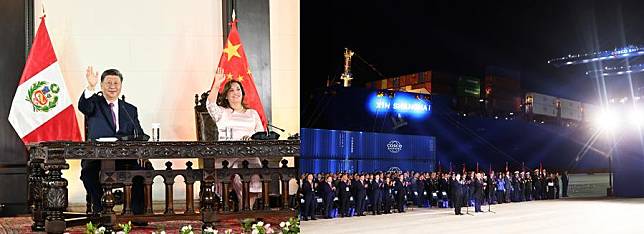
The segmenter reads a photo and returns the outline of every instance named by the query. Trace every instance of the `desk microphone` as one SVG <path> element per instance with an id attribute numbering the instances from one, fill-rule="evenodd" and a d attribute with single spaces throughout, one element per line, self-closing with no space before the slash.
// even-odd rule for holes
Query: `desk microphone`
<path id="1" fill-rule="evenodd" d="M 125 108 L 123 105 L 119 105 L 120 109 L 122 109 L 128 118 L 128 119 L 132 124 L 134 127 L 134 135 L 132 136 L 125 136 L 121 138 L 120 139 L 120 140 L 124 140 L 143 141 L 148 141 L 150 137 L 149 136 L 145 134 L 141 135 L 138 135 L 138 130 L 139 126 L 135 123 L 133 119 L 129 113 Z"/>

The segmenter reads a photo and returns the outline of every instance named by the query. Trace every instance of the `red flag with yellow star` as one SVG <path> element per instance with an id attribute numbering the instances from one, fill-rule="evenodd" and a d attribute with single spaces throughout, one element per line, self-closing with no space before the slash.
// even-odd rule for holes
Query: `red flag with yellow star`
<path id="1" fill-rule="evenodd" d="M 258 94 L 250 68 L 244 50 L 236 25 L 237 20 L 234 20 L 224 48 L 220 59 L 218 67 L 223 69 L 226 76 L 226 81 L 221 84 L 218 91 L 221 93 L 226 83 L 230 80 L 237 80 L 241 82 L 245 93 L 244 100 L 245 105 L 257 111 L 266 130 L 267 119 L 261 100 Z M 212 85 L 214 85 L 214 80 Z"/>

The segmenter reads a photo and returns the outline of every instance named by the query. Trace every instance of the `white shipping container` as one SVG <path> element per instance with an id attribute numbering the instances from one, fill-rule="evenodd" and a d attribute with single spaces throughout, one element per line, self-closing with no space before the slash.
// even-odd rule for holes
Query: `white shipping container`
<path id="1" fill-rule="evenodd" d="M 538 103 L 544 105 L 555 107 L 556 107 L 556 103 L 557 99 L 556 97 L 543 94 L 536 93 L 534 92 L 530 92 L 526 93 L 526 100 L 530 100 L 529 99 L 528 97 L 532 97 L 533 103 Z"/>
<path id="2" fill-rule="evenodd" d="M 581 110 L 582 105 L 581 102 L 571 100 L 567 99 L 559 98 L 560 103 L 560 107 L 563 109 L 564 108 Z"/>
<path id="3" fill-rule="evenodd" d="M 538 103 L 534 103 L 533 106 L 532 113 L 536 115 L 543 115 L 552 117 L 556 117 L 557 115 L 557 111 L 555 106 L 553 105 L 549 105 Z"/>
<path id="4" fill-rule="evenodd" d="M 571 108 L 561 108 L 561 118 L 564 119 L 581 121 L 582 119 L 582 114 L 581 109 Z"/>

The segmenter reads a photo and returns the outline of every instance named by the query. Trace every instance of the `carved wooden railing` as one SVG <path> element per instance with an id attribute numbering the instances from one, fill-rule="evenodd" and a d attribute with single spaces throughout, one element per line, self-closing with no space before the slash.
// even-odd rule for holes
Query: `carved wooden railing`
<path id="1" fill-rule="evenodd" d="M 280 159 L 284 157 L 294 157 L 296 166 L 300 150 L 300 140 L 285 140 L 281 141 L 236 141 L 214 142 L 46 142 L 30 145 L 29 176 L 29 200 L 32 207 L 33 224 L 31 229 L 51 233 L 63 233 L 67 225 L 63 212 L 67 211 L 68 203 L 67 180 L 61 177 L 63 170 L 69 169 L 66 159 L 88 159 L 101 160 L 100 180 L 104 191 L 102 199 L 103 209 L 99 219 L 108 230 L 112 230 L 116 223 L 132 221 L 199 220 L 203 222 L 202 228 L 211 227 L 223 216 L 244 217 L 256 217 L 277 213 L 295 216 L 295 211 L 288 206 L 288 192 L 289 180 L 296 177 L 298 172 L 297 167 L 287 167 L 288 161 Z M 204 160 L 203 169 L 193 169 L 191 162 L 186 163 L 186 170 L 174 170 L 171 163 L 166 163 L 166 168 L 159 170 L 133 170 L 115 171 L 115 160 L 126 159 L 181 159 L 198 158 Z M 132 196 L 132 179 L 138 176 L 144 179 L 145 208 L 143 215 L 134 215 L 129 204 Z M 231 185 L 231 177 L 235 174 L 241 175 L 243 186 L 243 210 L 234 213 L 227 201 L 229 196 L 228 190 Z M 165 185 L 165 211 L 161 214 L 154 214 L 152 207 L 152 189 L 153 179 L 157 176 L 163 177 Z M 261 176 L 263 204 L 259 211 L 250 211 L 249 196 L 249 187 L 251 176 L 255 174 Z M 174 178 L 178 176 L 183 176 L 186 187 L 186 203 L 185 212 L 181 213 L 174 212 L 173 192 Z M 281 197 L 282 205 L 278 210 L 268 207 L 269 185 L 276 174 L 282 186 Z M 243 168 L 227 168 L 231 162 L 224 160 L 220 169 L 215 169 L 215 159 L 254 158 L 259 157 L 262 163 L 262 168 L 248 168 L 248 162 L 242 162 Z M 112 188 L 124 186 L 124 196 L 125 200 L 123 210 L 120 214 L 116 214 L 113 209 L 115 204 Z M 193 200 L 195 181 L 201 182 L 200 206 L 197 211 Z M 213 189 L 215 181 L 220 182 L 223 190 L 221 206 L 215 195 Z"/>

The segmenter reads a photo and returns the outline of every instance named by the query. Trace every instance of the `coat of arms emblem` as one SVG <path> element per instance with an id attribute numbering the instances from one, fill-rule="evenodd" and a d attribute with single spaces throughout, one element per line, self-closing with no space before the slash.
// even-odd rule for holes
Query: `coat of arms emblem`
<path id="1" fill-rule="evenodd" d="M 50 83 L 46 81 L 39 81 L 33 84 L 32 84 L 28 91 L 26 100 L 32 104 L 34 112 L 47 112 L 52 109 L 56 107 L 58 100 L 58 94 L 61 88 L 55 83 Z"/>

